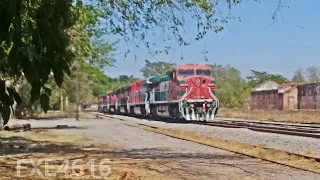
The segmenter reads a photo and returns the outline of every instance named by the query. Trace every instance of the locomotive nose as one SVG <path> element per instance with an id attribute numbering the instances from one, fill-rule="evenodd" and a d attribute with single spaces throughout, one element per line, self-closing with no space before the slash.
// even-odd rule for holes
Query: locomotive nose
<path id="1" fill-rule="evenodd" d="M 206 84 L 208 78 L 200 76 L 196 76 L 190 80 L 196 83 L 195 84 L 199 85 Z"/>
<path id="2" fill-rule="evenodd" d="M 210 97 L 209 93 L 208 92 L 208 83 L 210 83 L 211 79 L 208 77 L 199 75 L 197 76 L 190 77 L 187 81 L 188 83 L 188 89 L 192 89 L 187 98 L 194 99 L 206 99 Z"/>

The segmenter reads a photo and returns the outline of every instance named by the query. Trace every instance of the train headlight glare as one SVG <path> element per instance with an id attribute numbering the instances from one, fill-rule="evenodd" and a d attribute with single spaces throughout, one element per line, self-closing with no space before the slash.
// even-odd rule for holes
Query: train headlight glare
<path id="1" fill-rule="evenodd" d="M 194 107 L 194 104 L 190 104 L 190 107 Z"/>

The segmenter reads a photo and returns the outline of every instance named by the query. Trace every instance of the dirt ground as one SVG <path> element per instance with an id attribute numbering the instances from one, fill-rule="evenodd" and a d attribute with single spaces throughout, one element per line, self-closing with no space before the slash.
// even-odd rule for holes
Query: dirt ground
<path id="1" fill-rule="evenodd" d="M 255 159 L 250 159 L 228 152 L 195 143 L 172 138 L 130 126 L 125 122 L 113 120 L 97 119 L 78 121 L 70 119 L 63 119 L 54 121 L 29 121 L 33 127 L 48 125 L 46 126 L 53 126 L 58 124 L 77 125 L 83 129 L 43 130 L 35 130 L 27 132 L 0 132 L 1 147 L 0 150 L 0 173 L 1 179 L 64 179 L 68 178 L 81 179 L 119 179 L 124 180 L 149 179 L 155 179 L 159 180 L 164 179 L 199 179 L 232 180 L 236 179 L 243 180 L 255 180 L 266 179 L 271 180 L 286 179 L 290 180 L 301 179 L 307 180 L 320 179 L 320 175 L 265 162 Z M 33 171 L 32 159 L 36 164 L 39 159 L 47 160 L 41 162 L 39 167 L 41 174 Z M 104 175 L 99 172 L 99 163 L 105 159 L 104 172 L 110 172 Z M 45 176 L 46 169 L 54 175 L 51 177 Z M 17 167 L 21 167 L 20 176 L 17 175 Z M 81 166 L 71 166 L 78 161 L 77 165 L 84 164 Z M 16 163 L 20 159 L 20 164 Z"/>

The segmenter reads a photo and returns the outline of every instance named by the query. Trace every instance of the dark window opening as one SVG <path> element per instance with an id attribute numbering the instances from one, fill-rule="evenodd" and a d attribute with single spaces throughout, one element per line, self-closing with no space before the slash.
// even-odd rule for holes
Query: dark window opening
<path id="1" fill-rule="evenodd" d="M 196 71 L 196 75 L 203 75 L 210 76 L 211 75 L 211 71 L 210 70 L 202 69 L 197 69 Z"/>
<path id="2" fill-rule="evenodd" d="M 178 73 L 179 76 L 187 76 L 194 75 L 194 70 L 190 69 L 188 70 L 179 70 Z"/>

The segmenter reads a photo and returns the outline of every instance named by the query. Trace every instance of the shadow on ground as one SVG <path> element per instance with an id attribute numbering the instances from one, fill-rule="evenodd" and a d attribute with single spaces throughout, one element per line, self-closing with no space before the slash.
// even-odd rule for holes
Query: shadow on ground
<path id="1" fill-rule="evenodd" d="M 223 155 L 208 153 L 180 153 L 175 151 L 159 149 L 159 148 L 136 149 L 128 150 L 119 149 L 115 149 L 110 146 L 106 145 L 89 145 L 91 146 L 76 145 L 69 143 L 55 143 L 43 141 L 35 141 L 21 137 L 13 136 L 14 137 L 5 138 L 1 137 L 2 144 L 0 150 L 0 157 L 2 156 L 20 154 L 18 155 L 34 153 L 33 152 L 46 154 L 57 153 L 61 155 L 74 153 L 78 154 L 95 155 L 108 155 L 116 157 L 127 158 L 141 159 L 145 158 L 152 159 L 173 159 L 177 160 L 182 159 L 214 159 L 216 160 L 221 159 L 225 160 L 227 159 L 231 160 L 232 159 L 236 160 L 242 158 L 232 155 Z M 36 144 L 43 144 L 40 149 L 38 146 L 33 147 L 29 146 Z"/>

